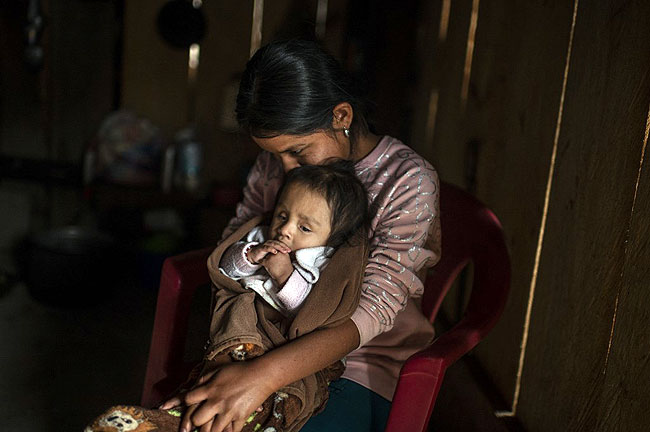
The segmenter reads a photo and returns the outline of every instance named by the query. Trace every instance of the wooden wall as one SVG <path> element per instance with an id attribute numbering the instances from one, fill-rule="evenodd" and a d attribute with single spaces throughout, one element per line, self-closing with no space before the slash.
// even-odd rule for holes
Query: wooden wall
<path id="1" fill-rule="evenodd" d="M 207 34 L 202 42 L 196 89 L 196 123 L 201 139 L 205 144 L 205 180 L 230 183 L 239 181 L 259 150 L 245 138 L 224 127 L 219 118 L 229 115 L 234 108 L 234 98 L 238 84 L 238 74 L 242 72 L 249 57 L 253 0 L 223 2 L 205 1 L 202 6 L 207 22 Z M 188 52 L 167 46 L 158 34 L 155 25 L 156 17 L 165 0 L 142 0 L 137 2 L 126 2 L 122 106 L 147 117 L 162 128 L 167 138 L 172 139 L 175 132 L 188 125 L 188 87 L 187 82 Z M 262 33 L 263 44 L 277 37 L 299 36 L 311 27 L 312 34 L 316 15 L 316 1 L 276 0 L 265 2 Z M 338 52 L 341 48 L 347 0 L 330 0 L 328 10 L 327 31 L 323 41 L 332 52 Z"/>
<path id="2" fill-rule="evenodd" d="M 192 103 L 188 81 L 188 51 L 172 48 L 163 41 L 156 30 L 156 18 L 159 10 L 164 4 L 165 0 L 147 0 L 138 2 L 126 2 L 122 99 L 122 106 L 148 118 L 161 127 L 167 139 L 171 141 L 177 131 L 190 125 L 190 103 L 194 104 L 196 111 L 196 124 L 202 141 L 210 144 L 205 146 L 207 162 L 215 159 L 228 160 L 229 164 L 221 164 L 219 170 L 215 170 L 214 177 L 221 179 L 231 179 L 238 165 L 242 163 L 242 158 L 225 158 L 226 155 L 243 155 L 236 148 L 237 138 L 221 130 L 216 126 L 220 113 L 218 107 L 223 101 L 223 91 L 229 83 L 231 75 L 242 70 L 248 58 L 252 1 L 236 2 L 205 2 L 203 8 L 207 21 L 207 34 L 201 45 L 200 61 L 196 84 L 196 98 Z"/>
<path id="3" fill-rule="evenodd" d="M 44 26 L 39 42 L 44 54 L 42 67 L 37 69 L 29 68 L 24 60 L 26 44 L 25 28 L 29 1 L 0 2 L 0 157 L 36 159 L 41 161 L 81 165 L 83 152 L 102 121 L 113 109 L 116 77 L 115 60 L 120 29 L 118 1 L 89 2 L 82 0 L 59 1 L 47 0 L 41 2 Z M 54 226 L 63 226 L 78 223 L 83 204 L 80 194 L 72 188 L 33 180 L 34 175 L 26 168 L 24 178 L 10 179 L 0 178 L 0 209 L 13 209 L 0 215 L 0 250 L 8 249 L 25 234 Z"/>
<path id="4" fill-rule="evenodd" d="M 469 189 L 494 210 L 504 225 L 513 265 L 511 297 L 500 323 L 474 352 L 506 404 L 494 407 L 512 413 L 527 430 L 642 430 L 642 414 L 650 407 L 644 386 L 649 378 L 650 336 L 644 326 L 650 315 L 648 286 L 650 255 L 650 167 L 645 157 L 650 99 L 650 4 L 642 1 L 573 1 L 438 0 L 419 2 L 419 21 L 409 30 L 417 33 L 416 53 L 419 73 L 415 91 L 410 145 L 433 162 L 443 179 Z M 229 103 L 227 95 L 248 57 L 253 0 L 238 2 L 204 2 L 209 29 L 201 48 L 196 101 L 197 124 L 206 147 L 206 163 L 208 180 L 232 181 L 257 151 L 248 141 L 222 128 L 219 119 Z M 126 1 L 122 105 L 154 120 L 169 138 L 188 123 L 187 53 L 169 48 L 159 39 L 153 23 L 163 0 Z M 310 25 L 316 2 L 266 1 L 262 43 L 279 36 L 297 35 Z M 331 0 L 325 43 L 335 54 L 343 51 L 347 0 Z"/>
<path id="5" fill-rule="evenodd" d="M 464 0 L 446 1 L 423 2 L 421 40 L 418 45 L 421 75 L 418 107 L 413 124 L 413 146 L 433 161 L 443 179 L 471 189 L 496 212 L 504 225 L 513 263 L 512 292 L 502 320 L 475 353 L 509 407 L 527 430 L 643 430 L 641 416 L 650 406 L 645 388 L 649 374 L 650 334 L 644 329 L 649 317 L 648 266 L 650 262 L 648 222 L 650 203 L 648 163 L 644 156 L 650 100 L 650 4 L 640 1 L 520 2 Z M 473 12 L 476 25 L 466 101 L 462 94 Z M 440 25 L 446 2 L 449 6 L 448 32 L 441 38 Z"/>
<path id="6" fill-rule="evenodd" d="M 89 2 L 74 0 L 68 2 L 52 1 L 42 2 L 45 25 L 39 43 L 44 51 L 43 66 L 37 70 L 28 69 L 24 61 L 27 2 L 8 2 L 0 7 L 0 106 L 0 152 L 7 156 L 74 162 L 80 162 L 86 144 L 96 131 L 102 120 L 113 108 L 115 73 L 113 64 L 119 27 L 116 5 L 112 2 Z"/>

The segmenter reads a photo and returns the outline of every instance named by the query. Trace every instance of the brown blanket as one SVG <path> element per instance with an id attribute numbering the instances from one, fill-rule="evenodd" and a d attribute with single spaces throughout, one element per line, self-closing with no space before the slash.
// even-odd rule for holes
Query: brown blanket
<path id="1" fill-rule="evenodd" d="M 254 357 L 314 330 L 340 325 L 351 316 L 358 305 L 363 274 L 367 257 L 367 245 L 365 241 L 357 246 L 342 245 L 334 254 L 296 316 L 292 319 L 283 317 L 252 291 L 242 288 L 239 283 L 220 273 L 218 264 L 224 251 L 232 244 L 242 238 L 255 226 L 261 222 L 261 218 L 256 218 L 243 226 L 222 243 L 208 258 L 208 269 L 214 285 L 214 310 L 211 323 L 211 341 L 203 364 L 196 367 L 186 385 L 191 386 L 203 368 L 214 362 L 223 362 L 226 353 L 234 360 L 239 361 Z M 340 377 L 344 369 L 343 362 L 339 361 L 321 371 L 288 385 L 269 397 L 264 403 L 261 412 L 252 413 L 243 431 L 263 431 L 267 429 L 288 432 L 298 431 L 312 415 L 322 410 L 328 398 L 328 383 Z M 157 431 L 162 432 L 178 432 L 182 411 L 178 409 L 165 410 L 149 409 L 136 406 L 115 406 L 108 409 L 87 426 L 86 432 L 117 432 L 128 429 L 137 432 Z"/>
<path id="2" fill-rule="evenodd" d="M 211 340 L 206 357 L 208 361 L 220 354 L 227 352 L 236 360 L 244 360 L 272 349 L 300 336 L 318 329 L 334 327 L 341 324 L 350 317 L 358 306 L 363 275 L 367 254 L 367 245 L 365 241 L 357 245 L 344 245 L 335 252 L 294 319 L 283 317 L 252 291 L 245 289 L 237 282 L 219 272 L 220 258 L 230 245 L 244 237 L 251 229 L 261 223 L 261 218 L 256 218 L 241 227 L 220 245 L 208 258 L 208 270 L 214 285 L 214 310 L 210 330 Z M 345 368 L 340 361 L 325 369 L 282 388 L 266 402 L 262 413 L 258 413 L 245 429 L 254 430 L 258 423 L 263 428 L 271 426 L 288 432 L 299 430 L 310 417 L 323 409 L 328 397 L 327 387 L 330 381 L 338 379 Z M 282 416 L 282 421 L 278 423 L 277 418 Z"/>

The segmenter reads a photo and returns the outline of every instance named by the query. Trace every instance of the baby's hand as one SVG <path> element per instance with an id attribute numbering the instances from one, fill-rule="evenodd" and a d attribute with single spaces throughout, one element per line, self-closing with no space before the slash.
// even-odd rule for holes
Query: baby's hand
<path id="1" fill-rule="evenodd" d="M 262 244 L 256 245 L 250 248 L 247 254 L 247 257 L 250 262 L 254 264 L 262 264 L 262 260 L 269 254 L 275 255 L 279 253 L 283 254 L 287 254 L 291 252 L 291 249 L 286 246 L 285 244 L 280 241 L 276 240 L 268 240 Z"/>
<path id="2" fill-rule="evenodd" d="M 273 279 L 281 286 L 283 286 L 291 275 L 294 269 L 290 257 L 288 253 L 281 253 L 277 254 L 269 254 L 264 258 L 262 259 L 261 263 Z"/>

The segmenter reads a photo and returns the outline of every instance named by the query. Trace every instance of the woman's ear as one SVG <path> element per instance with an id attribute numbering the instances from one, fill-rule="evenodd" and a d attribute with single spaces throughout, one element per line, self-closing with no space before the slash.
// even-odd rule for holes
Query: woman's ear
<path id="1" fill-rule="evenodd" d="M 353 119 L 354 114 L 352 106 L 347 102 L 342 102 L 334 107 L 333 112 L 333 117 L 332 126 L 334 130 L 349 129 Z"/>

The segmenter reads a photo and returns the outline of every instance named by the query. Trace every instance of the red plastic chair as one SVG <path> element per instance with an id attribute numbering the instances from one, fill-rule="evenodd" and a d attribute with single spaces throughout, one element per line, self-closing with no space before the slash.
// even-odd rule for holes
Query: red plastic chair
<path id="1" fill-rule="evenodd" d="M 410 357 L 403 366 L 393 400 L 386 431 L 425 431 L 447 367 L 469 351 L 483 338 L 496 323 L 505 305 L 510 281 L 510 262 L 500 223 L 493 213 L 472 196 L 453 186 L 442 183 L 441 188 L 441 217 L 443 248 L 441 260 L 427 276 L 422 304 L 423 312 L 433 322 L 444 297 L 461 270 L 472 260 L 474 267 L 474 282 L 465 315 L 457 325 L 437 338 L 430 346 Z M 142 398 L 142 406 L 156 406 L 183 381 L 192 365 L 184 362 L 183 355 L 192 295 L 196 288 L 209 283 L 206 262 L 210 248 L 166 259 L 163 267 L 154 327 Z"/>
<path id="2" fill-rule="evenodd" d="M 207 258 L 214 248 L 207 248 L 168 258 L 164 261 L 162 270 L 151 342 L 141 401 L 141 406 L 150 407 L 158 405 L 184 382 L 193 365 L 184 361 L 185 342 L 188 334 L 188 326 L 192 297 L 197 289 L 210 283 L 207 267 Z"/>

